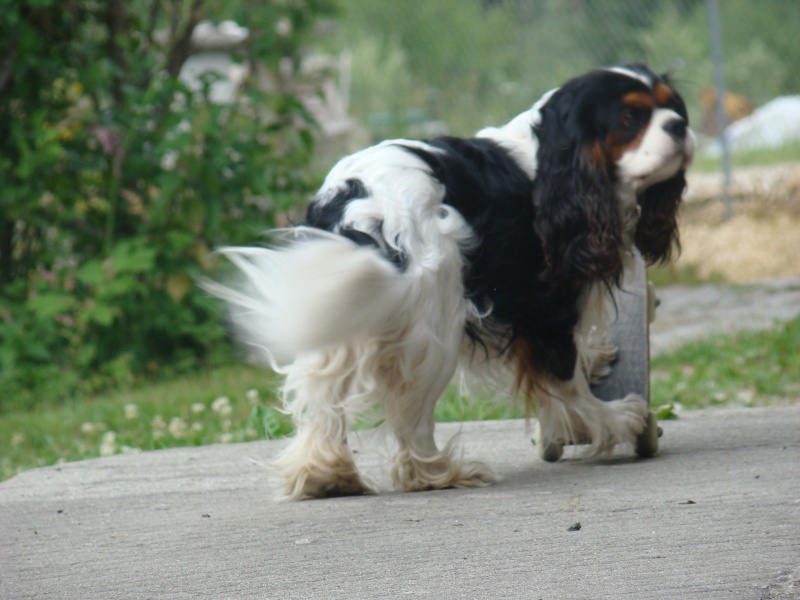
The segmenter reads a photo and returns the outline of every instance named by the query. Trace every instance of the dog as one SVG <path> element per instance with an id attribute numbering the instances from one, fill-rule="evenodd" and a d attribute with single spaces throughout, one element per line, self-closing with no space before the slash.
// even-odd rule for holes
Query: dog
<path id="1" fill-rule="evenodd" d="M 376 408 L 398 442 L 391 475 L 396 488 L 407 491 L 484 486 L 497 481 L 489 466 L 457 457 L 452 445 L 439 449 L 434 439 L 434 406 L 457 372 L 474 373 L 505 385 L 536 411 L 542 433 L 550 440 L 588 439 L 590 453 L 605 452 L 618 443 L 633 443 L 646 424 L 647 401 L 634 393 L 606 403 L 593 396 L 589 385 L 608 373 L 616 353 L 608 332 L 615 316 L 607 301 L 636 248 L 649 264 L 667 261 L 679 247 L 677 213 L 695 146 L 684 101 L 668 78 L 637 63 L 590 71 L 545 94 L 533 107 L 503 126 L 483 129 L 470 139 L 442 136 L 428 141 L 388 140 L 346 157 L 334 166 L 310 204 L 303 224 L 275 232 L 272 246 L 223 248 L 219 251 L 238 268 L 239 279 L 206 286 L 226 303 L 241 341 L 262 353 L 285 378 L 281 392 L 297 432 L 273 464 L 284 499 L 303 499 L 373 492 L 357 469 L 347 438 L 349 429 L 369 410 Z"/>

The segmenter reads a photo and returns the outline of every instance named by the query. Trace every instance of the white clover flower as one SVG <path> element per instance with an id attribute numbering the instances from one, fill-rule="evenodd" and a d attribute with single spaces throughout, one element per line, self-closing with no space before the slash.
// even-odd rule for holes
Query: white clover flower
<path id="1" fill-rule="evenodd" d="M 193 403 L 190 408 L 190 411 L 194 414 L 198 414 L 203 413 L 206 409 L 206 405 L 202 403 L 198 402 L 197 403 Z"/>
<path id="2" fill-rule="evenodd" d="M 152 434 L 154 439 L 158 439 L 162 438 L 167 428 L 167 425 L 162 416 L 157 415 L 151 420 L 151 424 Z"/>
<path id="3" fill-rule="evenodd" d="M 222 433 L 224 434 L 219 434 L 217 437 L 218 442 L 223 443 L 229 443 L 233 441 L 233 434 L 229 433 Z"/>
<path id="4" fill-rule="evenodd" d="M 204 427 L 202 423 L 198 422 L 193 422 L 190 428 L 192 432 L 197 432 L 201 431 Z"/>
<path id="5" fill-rule="evenodd" d="M 246 397 L 251 404 L 256 404 L 260 401 L 259 392 L 257 389 L 249 389 L 246 393 Z"/>
<path id="6" fill-rule="evenodd" d="M 101 456 L 106 456 L 113 455 L 116 450 L 116 435 L 114 431 L 109 431 L 104 434 L 101 442 L 99 451 Z"/>
<path id="7" fill-rule="evenodd" d="M 213 401 L 211 407 L 213 411 L 217 414 L 222 417 L 227 417 L 232 413 L 232 409 L 229 398 L 225 397 L 219 397 Z"/>
<path id="8" fill-rule="evenodd" d="M 168 428 L 169 433 L 175 438 L 178 439 L 185 437 L 188 427 L 186 422 L 182 418 L 178 417 L 171 418 Z"/>
<path id="9" fill-rule="evenodd" d="M 139 410 L 137 405 L 132 403 L 124 405 L 124 412 L 126 420 L 136 420 L 139 416 Z"/>
<path id="10" fill-rule="evenodd" d="M 95 424 L 90 422 L 84 422 L 81 426 L 81 433 L 86 434 L 91 434 L 95 432 L 96 430 Z"/>

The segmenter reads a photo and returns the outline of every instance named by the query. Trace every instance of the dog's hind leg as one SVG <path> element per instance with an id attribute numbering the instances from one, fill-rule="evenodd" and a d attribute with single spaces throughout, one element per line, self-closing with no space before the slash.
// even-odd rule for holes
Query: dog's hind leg
<path id="1" fill-rule="evenodd" d="M 393 430 L 399 445 L 394 461 L 392 476 L 395 487 L 403 491 L 419 491 L 436 489 L 480 487 L 495 483 L 496 479 L 488 466 L 481 462 L 464 460 L 454 455 L 456 438 L 451 439 L 444 449 L 438 450 L 434 437 L 434 407 L 452 377 L 456 366 L 428 358 L 425 374 L 414 382 L 396 381 L 389 389 L 384 399 L 384 407 L 387 423 Z"/>
<path id="2" fill-rule="evenodd" d="M 292 414 L 297 431 L 287 447 L 272 463 L 271 467 L 281 480 L 281 497 L 285 499 L 301 499 L 364 494 L 373 492 L 359 474 L 347 441 L 347 435 L 354 413 L 353 406 L 357 401 L 349 402 L 354 397 L 352 356 L 346 347 L 334 351 L 302 357 L 289 368 L 284 388 L 287 410 Z"/>

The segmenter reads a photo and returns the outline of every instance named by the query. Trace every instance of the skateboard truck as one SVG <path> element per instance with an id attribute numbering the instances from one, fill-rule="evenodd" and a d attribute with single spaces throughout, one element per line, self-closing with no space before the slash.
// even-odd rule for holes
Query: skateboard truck
<path id="1" fill-rule="evenodd" d="M 657 303 L 653 285 L 648 281 L 645 262 L 638 250 L 634 249 L 631 255 L 626 258 L 622 285 L 608 298 L 611 313 L 616 315 L 612 325 L 612 339 L 618 350 L 616 360 L 612 364 L 610 374 L 591 386 L 592 393 L 601 400 L 608 401 L 622 398 L 634 392 L 650 403 L 649 324 L 654 320 Z M 636 438 L 635 449 L 637 456 L 645 458 L 654 456 L 657 452 L 662 431 L 653 412 L 649 410 L 644 431 Z M 543 440 L 538 420 L 535 425 L 533 440 L 540 458 L 548 462 L 556 462 L 562 457 L 564 443 Z M 569 440 L 566 444 L 587 443 L 591 440 Z"/>

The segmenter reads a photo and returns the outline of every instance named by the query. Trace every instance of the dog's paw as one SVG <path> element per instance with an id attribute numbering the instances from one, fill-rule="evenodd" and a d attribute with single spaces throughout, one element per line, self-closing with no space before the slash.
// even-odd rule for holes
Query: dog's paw
<path id="1" fill-rule="evenodd" d="M 646 401 L 640 396 L 636 394 L 631 394 L 620 400 L 616 400 L 610 403 L 611 407 L 616 411 L 619 428 L 618 435 L 621 441 L 631 442 L 633 438 L 641 434 L 645 430 L 648 413 L 648 406 Z"/>
<path id="2" fill-rule="evenodd" d="M 373 489 L 365 483 L 359 473 L 354 469 L 345 469 L 341 471 L 330 470 L 306 465 L 290 473 L 283 473 L 282 482 L 282 495 L 279 499 L 294 500 L 362 495 L 375 493 Z"/>
<path id="3" fill-rule="evenodd" d="M 610 401 L 597 401 L 599 410 L 595 415 L 595 421 L 583 421 L 575 430 L 572 439 L 590 445 L 582 452 L 587 456 L 603 454 L 612 451 L 615 446 L 620 443 L 635 444 L 637 437 L 645 430 L 647 419 L 649 413 L 646 401 L 637 394 L 629 394 L 626 398 Z"/>
<path id="4" fill-rule="evenodd" d="M 356 496 L 375 493 L 373 489 L 365 483 L 358 471 L 354 462 L 350 458 L 328 456 L 326 460 L 309 461 L 298 465 L 279 460 L 272 463 L 272 475 L 277 479 L 278 495 L 277 500 L 303 500 L 309 498 L 331 498 L 339 496 Z"/>
<path id="5" fill-rule="evenodd" d="M 483 487 L 496 483 L 497 479 L 491 469 L 484 463 L 473 461 L 457 463 L 444 455 L 434 460 L 420 461 L 416 460 L 396 462 L 392 474 L 394 482 L 396 488 L 403 491 L 425 491 L 438 489 Z"/>
<path id="6" fill-rule="evenodd" d="M 451 483 L 448 487 L 457 488 L 462 488 L 483 487 L 497 483 L 497 478 L 489 466 L 479 461 L 469 461 L 459 465 L 456 473 Z"/>

